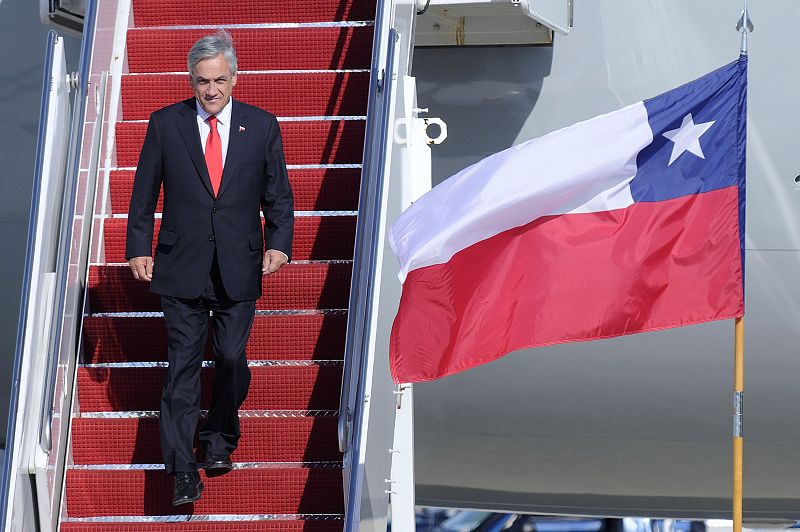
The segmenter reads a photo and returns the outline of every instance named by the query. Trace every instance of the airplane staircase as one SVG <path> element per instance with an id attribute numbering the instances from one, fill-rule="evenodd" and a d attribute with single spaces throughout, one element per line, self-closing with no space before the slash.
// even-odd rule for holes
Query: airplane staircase
<path id="1" fill-rule="evenodd" d="M 386 530 L 390 502 L 395 530 L 413 529 L 412 389 L 393 385 L 388 370 L 388 328 L 399 300 L 393 262 L 385 238 L 387 225 L 430 181 L 430 155 L 410 67 L 418 0 L 320 0 L 313 2 L 178 0 L 86 0 L 79 71 L 67 74 L 64 38 L 54 31 L 48 37 L 36 162 L 12 383 L 7 446 L 0 478 L 0 511 L 4 532 L 212 530 L 222 527 L 238 531 L 339 530 L 373 532 Z M 247 351 L 253 380 L 240 414 L 243 435 L 230 474 L 205 479 L 204 497 L 194 504 L 171 508 L 172 484 L 161 463 L 157 411 L 166 363 L 166 336 L 158 298 L 132 276 L 124 257 L 127 210 L 139 152 L 151 111 L 191 95 L 185 56 L 194 40 L 223 27 L 232 34 L 240 66 L 234 98 L 271 110 L 279 118 L 296 206 L 293 262 L 265 279 Z M 214 371 L 209 337 L 203 371 L 204 409 Z M 53 3 L 40 0 L 44 13 Z"/>
<path id="2" fill-rule="evenodd" d="M 368 0 L 328 0 L 313 2 L 265 2 L 261 0 L 187 1 L 134 0 L 126 40 L 127 72 L 121 78 L 121 118 L 115 125 L 115 165 L 109 175 L 107 209 L 94 217 L 94 235 L 102 235 L 102 258 L 89 266 L 83 325 L 83 353 L 77 372 L 71 435 L 71 462 L 66 473 L 62 530 L 103 532 L 141 530 L 209 531 L 224 527 L 236 531 L 343 530 L 344 509 L 342 458 L 337 442 L 337 420 L 346 330 L 371 64 L 375 2 Z M 238 52 L 240 70 L 233 97 L 266 109 L 279 117 L 295 200 L 296 220 L 293 261 L 273 276 L 265 277 L 247 352 L 253 378 L 249 394 L 241 412 L 242 438 L 234 456 L 235 470 L 224 476 L 205 479 L 203 498 L 194 504 L 171 508 L 172 481 L 161 469 L 157 413 L 166 357 L 166 336 L 158 297 L 149 293 L 147 285 L 134 280 L 124 258 L 126 215 L 137 159 L 151 111 L 192 95 L 186 72 L 186 53 L 194 40 L 219 28 L 228 27 Z M 213 365 L 209 341 L 203 375 L 203 408 L 207 408 Z"/>

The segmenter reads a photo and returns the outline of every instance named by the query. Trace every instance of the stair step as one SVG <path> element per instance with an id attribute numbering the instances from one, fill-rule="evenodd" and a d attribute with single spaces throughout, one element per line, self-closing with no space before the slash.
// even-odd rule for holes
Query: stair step
<path id="1" fill-rule="evenodd" d="M 331 210 L 354 211 L 358 209 L 358 200 L 361 169 L 341 168 L 329 168 L 325 169 L 289 169 L 289 177 L 293 192 L 296 211 L 320 211 Z M 131 197 L 135 171 L 131 170 L 114 170 L 110 176 L 110 188 L 112 213 L 127 213 Z M 156 212 L 161 212 L 163 208 L 163 197 L 159 196 Z"/>
<path id="2" fill-rule="evenodd" d="M 292 260 L 352 260 L 355 241 L 356 216 L 304 216 L 295 218 Z M 125 249 L 127 218 L 107 218 L 104 222 L 104 239 L 105 263 L 125 263 Z M 156 246 L 156 240 L 161 223 L 161 219 L 156 219 L 153 236 L 153 251 Z"/>
<path id="3" fill-rule="evenodd" d="M 236 99 L 267 110 L 280 117 L 333 116 L 366 116 L 369 85 L 369 73 L 334 73 L 284 74 L 238 74 L 234 94 Z M 122 108 L 124 120 L 147 120 L 152 112 L 160 108 L 194 96 L 185 74 L 144 74 L 123 76 L 121 81 L 122 93 Z M 158 87 L 157 91 L 153 92 L 153 87 Z"/>
<path id="4" fill-rule="evenodd" d="M 338 314 L 322 314 L 262 316 L 255 317 L 247 347 L 248 360 L 326 360 L 341 359 L 344 351 L 347 321 L 347 314 L 343 312 Z M 84 319 L 83 338 L 84 345 L 83 362 L 89 364 L 150 361 L 166 361 L 167 339 L 163 317 L 141 317 L 89 316 Z M 212 359 L 210 337 L 206 350 L 206 359 Z"/>
<path id="5" fill-rule="evenodd" d="M 250 410 L 338 410 L 342 370 L 342 365 L 324 366 L 274 367 L 250 366 L 252 376 L 248 396 L 241 409 Z M 149 411 L 158 410 L 166 368 L 158 367 L 144 368 L 134 367 L 94 368 L 80 367 L 77 371 L 79 405 L 82 412 L 135 411 Z M 201 377 L 202 393 L 201 408 L 207 408 L 210 398 L 213 368 L 203 368 Z"/>
<path id="6" fill-rule="evenodd" d="M 362 120 L 326 120 L 321 121 L 283 122 L 279 125 L 283 136 L 284 151 L 287 164 L 361 164 L 366 123 Z M 146 120 L 140 122 L 119 122 L 116 126 L 116 154 L 118 167 L 136 167 L 147 126 Z"/>
<path id="7" fill-rule="evenodd" d="M 60 530 L 66 532 L 218 532 L 222 530 L 241 532 L 341 532 L 343 528 L 343 520 L 282 520 L 240 521 L 201 521 L 179 522 L 85 522 L 67 521 L 62 524 Z"/>
<path id="8" fill-rule="evenodd" d="M 349 263 L 330 263 L 294 264 L 290 263 L 274 274 L 262 278 L 263 295 L 257 302 L 257 310 L 332 309 L 344 309 L 348 307 L 350 278 L 353 265 Z M 135 312 L 161 312 L 160 296 L 149 292 L 149 283 L 135 280 L 128 265 L 119 266 L 91 266 L 89 274 L 89 312 L 94 313 Z"/>
<path id="9" fill-rule="evenodd" d="M 233 28 L 229 30 L 236 46 L 238 71 L 295 70 L 325 70 L 370 69 L 373 30 L 371 26 L 347 27 L 253 28 Z M 212 29 L 162 29 L 130 28 L 127 34 L 127 51 L 129 71 L 133 73 L 188 72 L 187 54 L 193 43 L 202 36 L 214 33 Z"/>
<path id="10" fill-rule="evenodd" d="M 242 435 L 237 449 L 232 456 L 234 462 L 334 462 L 343 460 L 337 442 L 337 417 L 241 417 L 240 422 Z M 72 423 L 72 451 L 74 464 L 160 464 L 162 460 L 159 438 L 159 423 L 157 418 L 75 418 Z M 199 455 L 198 463 L 204 458 Z"/>
<path id="11" fill-rule="evenodd" d="M 251 514 L 343 514 L 342 474 L 340 469 L 281 468 L 249 468 L 234 470 L 225 475 L 208 479 L 201 473 L 206 488 L 198 502 L 173 508 L 171 504 L 173 485 L 172 478 L 161 470 L 68 470 L 66 483 L 67 509 L 70 517 L 121 515 Z"/>
<path id="12" fill-rule="evenodd" d="M 373 20 L 375 16 L 375 0 L 320 0 L 313 2 L 282 2 L 258 0 L 238 0 L 234 3 L 214 0 L 194 0 L 190 2 L 174 2 L 166 3 L 161 0 L 133 0 L 134 25 L 138 27 L 143 26 L 275 23 L 362 20 Z"/>

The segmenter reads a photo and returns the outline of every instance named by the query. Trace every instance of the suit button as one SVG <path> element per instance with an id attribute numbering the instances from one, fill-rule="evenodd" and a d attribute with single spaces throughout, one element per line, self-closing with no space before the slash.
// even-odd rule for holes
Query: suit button
<path id="1" fill-rule="evenodd" d="M 210 235 L 208 238 L 208 241 L 213 241 L 215 240 L 215 236 L 214 235 Z"/>
<path id="2" fill-rule="evenodd" d="M 214 207 L 213 207 L 212 211 L 213 213 L 217 213 L 218 212 L 218 208 L 216 206 Z"/>

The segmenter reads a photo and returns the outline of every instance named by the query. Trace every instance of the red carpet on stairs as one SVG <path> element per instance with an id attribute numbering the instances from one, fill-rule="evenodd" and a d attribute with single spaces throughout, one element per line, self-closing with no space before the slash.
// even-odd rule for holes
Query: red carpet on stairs
<path id="1" fill-rule="evenodd" d="M 339 27 L 261 28 L 233 28 L 230 32 L 237 46 L 238 69 L 243 72 L 271 70 L 318 70 L 369 69 L 370 65 L 373 34 L 372 26 Z M 206 30 L 194 29 L 174 29 L 167 32 L 144 28 L 132 28 L 128 31 L 127 40 L 129 69 L 131 73 L 156 72 L 173 72 L 186 73 L 186 52 L 197 38 L 205 34 Z M 152 49 L 158 45 L 158 54 L 153 56 Z"/>
<path id="2" fill-rule="evenodd" d="M 247 346 L 248 360 L 331 360 L 340 359 L 345 346 L 346 314 L 329 312 L 297 315 L 256 315 Z M 166 333 L 163 318 L 155 317 L 87 316 L 84 320 L 84 360 L 85 364 L 161 361 L 166 360 Z M 210 341 L 206 351 L 206 359 L 211 359 Z"/>
<path id="3" fill-rule="evenodd" d="M 334 164 L 346 164 L 360 161 L 362 156 L 364 133 L 364 120 L 311 120 L 311 121 L 281 122 L 281 128 L 287 165 Z M 116 145 L 117 165 L 122 168 L 136 166 L 147 125 L 147 121 L 119 122 L 116 129 Z"/>
<path id="4" fill-rule="evenodd" d="M 356 216 L 304 216 L 295 218 L 295 227 L 292 259 L 296 261 L 317 260 L 352 260 L 355 234 Z M 105 219 L 104 228 L 104 244 L 106 263 L 125 263 L 125 238 L 127 219 L 123 218 Z M 160 219 L 156 219 L 153 237 L 153 250 L 155 250 L 156 239 L 160 225 Z"/>
<path id="5" fill-rule="evenodd" d="M 341 380 L 341 365 L 328 366 L 250 367 L 252 379 L 248 396 L 242 408 L 246 410 L 337 410 L 339 387 Z M 82 410 L 94 412 L 121 411 L 152 411 L 158 409 L 165 368 L 157 367 L 131 367 L 89 368 L 83 367 L 78 369 L 77 379 L 79 400 Z M 203 393 L 202 408 L 207 408 L 211 388 L 212 368 L 204 368 L 201 379 Z"/>
<path id="6" fill-rule="evenodd" d="M 317 467 L 252 467 L 235 470 L 225 475 L 209 479 L 201 472 L 206 486 L 202 499 L 191 505 L 194 514 L 218 514 L 224 512 L 230 514 L 342 514 L 343 508 L 341 469 Z M 172 508 L 172 479 L 159 470 L 117 470 L 73 469 L 67 477 L 67 487 L 70 517 L 184 514 L 187 510 L 183 507 Z M 114 490 L 107 489 L 111 485 L 116 486 Z"/>
<path id="7" fill-rule="evenodd" d="M 86 314 L 83 324 L 81 365 L 77 372 L 77 411 L 72 420 L 71 464 L 67 470 L 64 531 L 111 532 L 153 531 L 200 532 L 223 529 L 245 532 L 290 531 L 342 531 L 344 508 L 341 461 L 337 440 L 338 407 L 346 326 L 367 106 L 375 1 L 323 0 L 316 2 L 265 2 L 261 0 L 176 0 L 132 0 L 133 22 L 125 39 L 127 68 L 121 79 L 121 120 L 115 126 L 115 167 L 110 174 L 108 212 L 95 216 L 94 232 L 101 236 L 104 261 L 90 266 Z M 154 109 L 191 96 L 185 55 L 196 38 L 228 25 L 238 52 L 240 73 L 233 97 L 271 111 L 279 117 L 297 210 L 293 263 L 265 280 L 247 350 L 252 373 L 251 390 L 241 412 L 242 439 L 233 457 L 235 470 L 223 476 L 204 478 L 205 490 L 200 502 L 171 508 L 172 481 L 161 469 L 157 413 L 166 357 L 166 335 L 158 297 L 132 278 L 124 257 L 126 214 L 136 166 L 149 115 Z M 209 337 L 202 377 L 203 408 L 207 407 L 213 367 Z"/>
<path id="8" fill-rule="evenodd" d="M 178 1 L 167 3 L 162 0 L 133 0 L 134 24 L 139 27 L 173 25 L 181 26 L 185 25 L 283 23 L 301 23 L 373 20 L 375 15 L 375 2 L 367 0 L 325 0 L 310 2 L 284 2 L 257 0 L 232 0 L 225 2 L 209 0 Z"/>
<path id="9" fill-rule="evenodd" d="M 332 262 L 334 263 L 287 264 L 278 272 L 263 279 L 263 295 L 257 302 L 257 310 L 334 309 L 346 309 L 348 304 L 350 275 L 352 267 L 351 263 Z M 147 286 L 133 279 L 128 265 L 118 266 L 99 266 L 91 268 L 89 275 L 89 294 L 88 299 L 93 313 L 150 312 L 161 312 L 160 300 L 158 296 L 149 292 Z"/>
<path id="10" fill-rule="evenodd" d="M 236 97 L 251 104 L 270 110 L 277 116 L 286 117 L 325 116 L 357 116 L 364 113 L 364 103 L 367 99 L 369 82 L 369 72 L 352 73 L 284 74 L 238 74 L 235 92 Z M 153 111 L 167 105 L 191 97 L 192 93 L 185 74 L 142 74 L 133 76 L 125 76 L 122 81 L 123 114 L 127 120 L 146 120 Z M 154 94 L 152 90 L 154 86 L 160 89 Z"/>
<path id="11" fill-rule="evenodd" d="M 222 523 L 218 521 L 177 523 L 168 524 L 143 522 L 139 523 L 130 523 L 82 522 L 78 524 L 66 522 L 62 526 L 62 530 L 90 532 L 155 532 L 175 530 L 182 532 L 219 532 L 221 526 L 226 526 L 229 532 L 292 532 L 299 531 L 338 532 L 342 531 L 342 524 L 334 521 L 327 521 L 293 520 L 289 521 L 281 520 L 259 520 L 257 521 L 237 521 L 233 523 Z"/>
<path id="12" fill-rule="evenodd" d="M 360 168 L 325 168 L 323 169 L 289 169 L 289 178 L 293 189 L 296 211 L 316 211 L 357 210 L 360 181 Z M 130 202 L 134 177 L 134 170 L 114 170 L 111 177 L 111 202 L 112 212 L 118 213 L 125 212 Z M 156 212 L 161 212 L 163 198 L 159 198 Z"/>
<path id="13" fill-rule="evenodd" d="M 335 462 L 342 459 L 336 441 L 337 417 L 330 415 L 298 415 L 291 417 L 241 417 L 242 437 L 236 452 L 236 459 L 240 462 Z M 161 455 L 158 443 L 158 419 L 153 417 L 118 418 L 113 424 L 102 418 L 76 418 L 73 424 L 73 457 L 76 464 L 157 464 L 161 462 Z"/>

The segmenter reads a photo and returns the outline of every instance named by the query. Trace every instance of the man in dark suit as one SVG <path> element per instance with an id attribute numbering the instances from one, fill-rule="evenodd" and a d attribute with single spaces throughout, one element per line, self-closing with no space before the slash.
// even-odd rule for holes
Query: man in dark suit
<path id="1" fill-rule="evenodd" d="M 168 337 L 168 369 L 162 393 L 160 416 L 161 445 L 166 472 L 175 476 L 173 506 L 199 500 L 203 487 L 196 466 L 193 442 L 199 416 L 201 367 L 211 313 L 213 317 L 215 367 L 210 410 L 199 436 L 205 451 L 205 467 L 208 473 L 223 474 L 232 468 L 230 457 L 240 437 L 238 409 L 245 400 L 251 378 L 244 353 L 264 275 L 272 274 L 290 260 L 293 231 L 293 198 L 288 179 L 279 127 L 274 115 L 230 98 L 236 82 L 237 60 L 229 33 L 223 32 L 199 39 L 188 53 L 188 66 L 195 97 L 155 111 L 151 116 L 137 169 L 128 217 L 126 254 L 135 279 L 150 282 L 150 290 L 161 295 Z M 164 192 L 163 212 L 154 261 L 151 255 L 155 208 L 162 184 Z M 263 234 L 259 207 L 265 218 Z"/>

